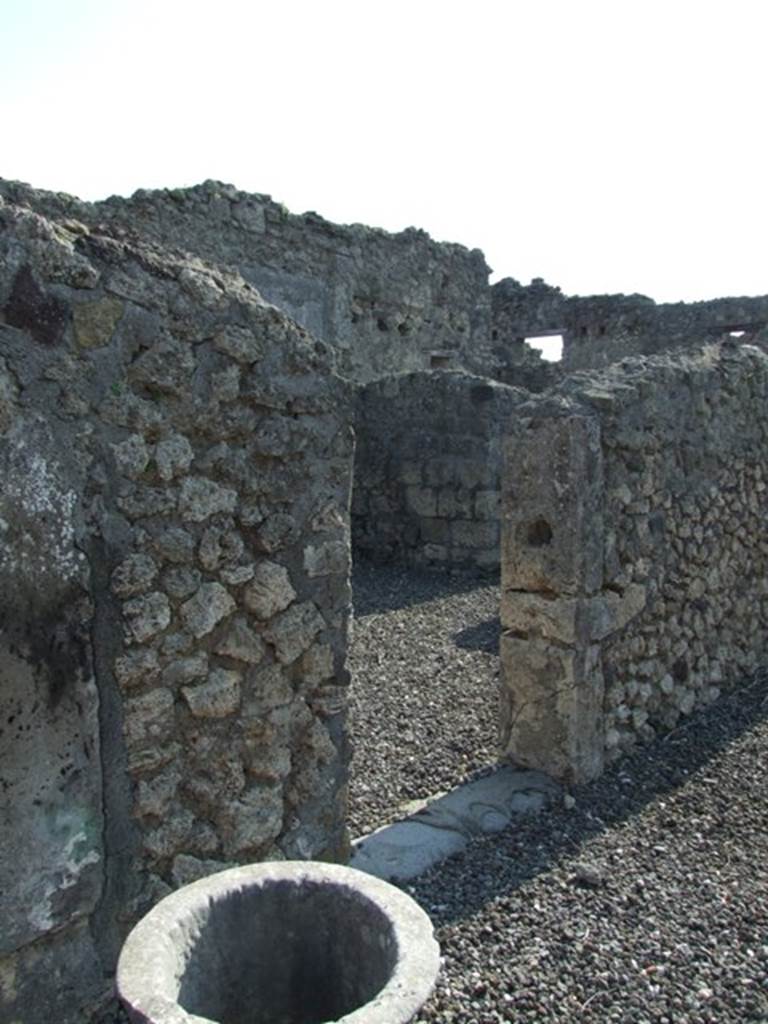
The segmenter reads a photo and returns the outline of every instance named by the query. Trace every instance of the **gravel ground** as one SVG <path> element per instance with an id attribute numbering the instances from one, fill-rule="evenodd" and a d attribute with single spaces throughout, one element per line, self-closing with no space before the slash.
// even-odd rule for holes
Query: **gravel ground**
<path id="1" fill-rule="evenodd" d="M 475 841 L 464 855 L 438 867 L 407 889 L 432 916 L 445 960 L 437 991 L 418 1019 L 422 1023 L 488 1024 L 497 1021 L 704 1024 L 768 1021 L 768 679 L 764 675 L 686 721 L 685 726 L 615 766 L 595 783 L 572 790 L 575 806 L 525 818 L 503 833 Z M 403 801 L 449 787 L 493 759 L 495 753 L 497 657 L 497 588 L 469 579 L 452 579 L 360 566 L 355 573 L 356 631 L 351 660 L 356 686 L 354 729 L 358 741 L 353 767 L 352 822 L 359 828 L 382 824 Z"/>
<path id="2" fill-rule="evenodd" d="M 497 758 L 498 704 L 498 586 L 487 579 L 464 575 L 452 578 L 440 573 L 377 567 L 356 564 L 353 581 L 355 616 L 348 666 L 353 676 L 350 723 L 354 752 L 351 770 L 349 830 L 356 837 L 393 820 L 406 802 L 444 791 L 493 764 Z"/>

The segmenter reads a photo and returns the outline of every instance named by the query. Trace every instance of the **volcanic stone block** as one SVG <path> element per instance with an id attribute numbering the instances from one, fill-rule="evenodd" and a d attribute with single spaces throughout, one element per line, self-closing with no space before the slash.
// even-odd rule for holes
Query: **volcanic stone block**
<path id="1" fill-rule="evenodd" d="M 507 441 L 502 508 L 502 585 L 505 590 L 546 591 L 558 594 L 592 594 L 602 585 L 603 557 L 602 514 L 603 487 L 599 424 L 595 419 L 563 406 L 553 412 L 545 406 L 541 415 L 521 421 Z"/>
<path id="2" fill-rule="evenodd" d="M 578 783 L 598 777 L 603 768 L 603 725 L 602 710 L 604 687 L 598 647 L 570 648 L 542 639 L 522 639 L 507 633 L 501 637 L 501 656 L 503 668 L 501 727 L 503 752 L 518 765 L 540 770 L 557 778 Z"/>

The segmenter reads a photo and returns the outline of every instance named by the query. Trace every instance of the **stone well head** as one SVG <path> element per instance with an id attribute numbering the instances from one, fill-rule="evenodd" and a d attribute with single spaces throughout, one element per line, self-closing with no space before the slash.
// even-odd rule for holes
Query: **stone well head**
<path id="1" fill-rule="evenodd" d="M 122 950 L 117 970 L 117 988 L 120 999 L 134 1024 L 282 1024 L 408 1024 L 433 990 L 439 967 L 439 951 L 429 918 L 409 896 L 388 883 L 350 868 L 313 862 L 280 862 L 233 868 L 188 885 L 161 901 L 131 932 Z"/>

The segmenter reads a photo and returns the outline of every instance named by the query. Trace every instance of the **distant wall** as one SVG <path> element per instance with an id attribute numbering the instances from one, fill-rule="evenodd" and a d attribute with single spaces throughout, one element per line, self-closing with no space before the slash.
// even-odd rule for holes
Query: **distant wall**
<path id="1" fill-rule="evenodd" d="M 357 551 L 372 559 L 427 566 L 493 568 L 499 565 L 499 522 L 501 443 L 507 421 L 527 393 L 460 372 L 437 371 L 396 376 L 359 388 L 356 421 L 357 440 L 353 500 L 353 542 Z"/>
<path id="2" fill-rule="evenodd" d="M 352 448 L 352 401 L 348 386 L 331 373 L 329 351 L 232 274 L 69 222 L 54 221 L 0 200 L 0 816 L 0 1019 L 35 1024 L 51 1020 L 83 1024 L 105 987 L 123 936 L 138 914 L 171 888 L 225 865 L 268 858 L 346 857 L 346 635 L 350 608 L 348 511 Z"/>
<path id="3" fill-rule="evenodd" d="M 512 760 L 578 781 L 599 775 L 605 761 L 676 725 L 679 719 L 755 669 L 768 652 L 768 358 L 759 349 L 728 344 L 697 355 L 633 360 L 603 373 L 567 381 L 554 394 L 529 402 L 515 419 L 506 445 L 502 552 L 502 660 L 505 701 L 505 748 Z"/>
<path id="4" fill-rule="evenodd" d="M 522 361 L 530 362 L 522 342 L 528 337 L 547 332 L 562 332 L 564 344 L 559 373 L 582 369 L 602 368 L 627 357 L 655 354 L 675 348 L 690 348 L 717 341 L 732 331 L 745 331 L 745 342 L 760 334 L 768 324 L 768 296 L 718 299 L 703 302 L 658 304 L 643 295 L 566 296 L 557 288 L 537 279 L 527 286 L 508 278 L 491 286 L 494 377 L 506 380 Z"/>
<path id="5" fill-rule="evenodd" d="M 335 349 L 339 371 L 357 382 L 443 364 L 477 371 L 488 362 L 490 319 L 489 269 L 481 252 L 455 244 L 434 242 L 424 231 L 411 228 L 396 234 L 360 225 L 338 226 L 313 213 L 294 215 L 268 196 L 243 192 L 215 181 L 185 190 L 138 191 L 130 200 L 117 197 L 93 204 L 7 182 L 0 182 L 0 192 L 13 201 L 29 202 L 59 218 L 72 218 L 91 225 L 108 224 L 112 231 L 179 248 L 216 263 L 234 267 L 269 300 Z"/>

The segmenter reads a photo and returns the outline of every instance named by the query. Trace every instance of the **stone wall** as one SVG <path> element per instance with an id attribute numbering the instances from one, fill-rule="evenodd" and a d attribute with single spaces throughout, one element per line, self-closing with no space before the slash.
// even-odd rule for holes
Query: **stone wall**
<path id="1" fill-rule="evenodd" d="M 139 191 L 129 199 L 115 197 L 91 205 L 68 196 L 42 192 L 17 183 L 0 181 L 0 195 L 35 205 L 39 210 L 92 225 L 107 224 L 110 230 L 180 248 L 211 261 L 233 267 L 264 296 L 336 350 L 339 371 L 358 382 L 440 364 L 480 371 L 488 362 L 490 319 L 489 269 L 481 252 L 455 244 L 433 242 L 426 232 L 412 228 L 396 234 L 360 225 L 336 226 L 314 213 L 294 215 L 268 196 L 243 192 L 214 181 L 190 189 Z"/>
<path id="2" fill-rule="evenodd" d="M 575 374 L 556 391 L 521 408 L 506 443 L 503 518 L 502 604 L 505 750 L 512 760 L 579 781 L 597 776 L 606 761 L 663 731 L 753 671 L 768 650 L 768 357 L 758 348 L 731 343 L 709 347 L 699 354 L 627 360 L 603 374 Z"/>
<path id="3" fill-rule="evenodd" d="M 35 1024 L 53 1019 L 82 1024 L 106 984 L 124 933 L 140 912 L 170 888 L 227 864 L 270 858 L 344 858 L 347 752 L 345 650 L 350 603 L 348 510 L 352 448 L 350 387 L 333 375 L 331 353 L 232 273 L 69 220 L 47 219 L 31 209 L 0 200 L 0 756 L 2 766 L 0 800 L 0 1019 Z"/>
<path id="4" fill-rule="evenodd" d="M 563 353 L 559 374 L 580 369 L 602 368 L 629 356 L 657 354 L 675 348 L 691 348 L 718 341 L 731 331 L 744 331 L 746 342 L 760 337 L 768 322 L 768 296 L 731 298 L 689 303 L 657 303 L 643 295 L 568 296 L 538 278 L 527 286 L 507 277 L 492 286 L 493 375 L 499 379 L 510 380 L 521 364 L 531 364 L 523 339 L 540 334 L 559 333 L 563 335 Z M 549 367 L 550 375 L 559 371 Z M 545 386 L 555 382 L 550 377 Z M 543 390 L 535 386 L 530 390 Z"/>
<path id="5" fill-rule="evenodd" d="M 396 376 L 359 388 L 356 421 L 357 442 L 353 499 L 353 542 L 356 550 L 370 559 L 430 566 L 492 569 L 499 565 L 499 522 L 501 442 L 509 418 L 528 393 L 461 372 L 435 371 Z"/>

